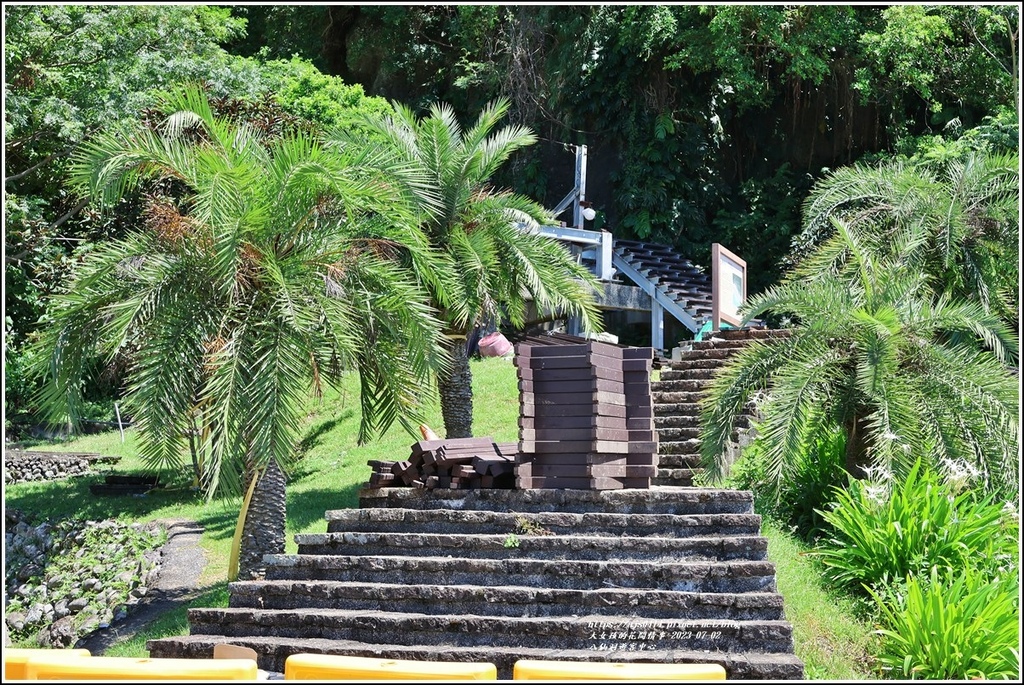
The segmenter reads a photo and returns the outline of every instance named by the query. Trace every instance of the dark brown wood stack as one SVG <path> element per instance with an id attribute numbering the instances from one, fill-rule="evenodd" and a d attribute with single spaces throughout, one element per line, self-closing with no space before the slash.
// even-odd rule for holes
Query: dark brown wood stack
<path id="1" fill-rule="evenodd" d="M 592 341 L 574 344 L 561 342 L 537 344 L 529 338 L 516 346 L 515 362 L 519 379 L 521 408 L 519 453 L 516 460 L 516 486 L 521 489 L 541 488 L 596 489 L 648 488 L 657 472 L 657 435 L 654 428 L 650 378 L 653 356 L 653 348 L 628 348 Z"/>
<path id="2" fill-rule="evenodd" d="M 372 470 L 368 484 L 369 488 L 396 487 L 471 489 L 490 488 L 511 489 L 515 486 L 514 465 L 518 443 L 496 443 L 491 437 L 418 441 L 412 445 L 409 459 L 402 461 L 369 460 L 369 464 Z"/>

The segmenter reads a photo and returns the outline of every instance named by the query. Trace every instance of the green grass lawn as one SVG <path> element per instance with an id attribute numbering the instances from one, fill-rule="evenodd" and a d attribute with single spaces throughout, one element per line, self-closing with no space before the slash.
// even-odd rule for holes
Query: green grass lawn
<path id="1" fill-rule="evenodd" d="M 358 492 L 370 475 L 369 459 L 400 460 L 408 457 L 411 444 L 420 439 L 397 427 L 367 445 L 358 445 L 358 385 L 352 377 L 340 392 L 329 392 L 320 400 L 310 402 L 297 460 L 288 471 L 286 552 L 296 553 L 295 533 L 326 532 L 325 511 L 358 506 Z M 102 481 L 102 473 L 49 483 L 16 484 L 5 488 L 5 505 L 55 519 L 73 517 L 92 519 L 118 518 L 127 521 L 147 521 L 164 518 L 190 518 L 205 526 L 202 542 L 209 563 L 201 579 L 206 591 L 192 606 L 227 606 L 226 574 L 229 550 L 240 503 L 239 497 L 207 501 L 190 487 L 190 474 L 162 474 L 166 486 L 141 497 L 92 497 L 88 484 Z M 855 618 L 852 604 L 828 592 L 811 559 L 800 555 L 805 547 L 767 520 L 763 532 L 769 540 L 769 557 L 776 564 L 778 588 L 785 598 L 786 616 L 794 625 L 796 653 L 804 662 L 808 679 L 844 680 L 871 677 L 865 666 L 865 651 L 870 627 Z M 518 396 L 515 369 L 510 359 L 489 359 L 472 362 L 474 385 L 474 434 L 501 442 L 517 440 Z M 38 445 L 35 449 L 96 452 L 122 457 L 118 464 L 101 467 L 117 473 L 141 473 L 145 466 L 137 456 L 134 430 L 127 430 L 123 445 L 118 431 L 86 436 L 65 443 Z M 106 655 L 146 657 L 145 640 L 188 633 L 186 611 L 182 608 L 154 625 L 145 632 L 106 651 Z M 435 405 L 428 414 L 427 424 L 440 434 L 444 432 L 439 409 Z"/>

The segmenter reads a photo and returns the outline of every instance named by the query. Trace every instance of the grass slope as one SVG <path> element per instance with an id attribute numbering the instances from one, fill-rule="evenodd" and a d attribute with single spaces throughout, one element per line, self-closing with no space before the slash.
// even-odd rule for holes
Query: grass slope
<path id="1" fill-rule="evenodd" d="M 397 426 L 370 444 L 357 445 L 358 385 L 353 377 L 339 392 L 327 392 L 322 400 L 310 402 L 297 460 L 288 471 L 286 552 L 295 553 L 294 534 L 326 532 L 325 511 L 358 506 L 358 492 L 369 476 L 369 459 L 399 460 L 408 457 L 410 445 L 418 439 Z M 56 482 L 9 485 L 5 489 L 5 505 L 54 519 L 74 517 L 96 520 L 114 517 L 126 521 L 146 521 L 167 518 L 190 518 L 205 527 L 202 544 L 209 561 L 201 579 L 207 591 L 192 607 L 227 606 L 226 564 L 240 500 L 231 497 L 208 502 L 190 487 L 188 473 L 161 474 L 167 486 L 141 497 L 92 497 L 87 485 L 102 481 L 103 473 Z M 769 558 L 776 563 L 778 588 L 785 598 L 787 618 L 794 624 L 796 654 L 804 661 L 808 679 L 844 680 L 868 677 L 864 656 L 869 627 L 855 619 L 851 605 L 827 592 L 811 560 L 801 556 L 801 544 L 767 520 L 763 532 L 769 540 Z M 518 394 L 514 367 L 509 359 L 488 359 L 472 362 L 474 385 L 474 434 L 501 442 L 517 440 Z M 39 445 L 34 448 L 94 452 L 122 457 L 118 463 L 107 468 L 116 473 L 143 473 L 144 465 L 137 457 L 134 431 L 128 430 L 123 445 L 118 431 L 82 437 L 65 443 Z M 144 657 L 146 640 L 188 633 L 186 608 L 172 612 L 145 631 L 107 650 L 106 655 Z M 433 406 L 426 422 L 439 433 L 443 433 L 439 407 Z"/>

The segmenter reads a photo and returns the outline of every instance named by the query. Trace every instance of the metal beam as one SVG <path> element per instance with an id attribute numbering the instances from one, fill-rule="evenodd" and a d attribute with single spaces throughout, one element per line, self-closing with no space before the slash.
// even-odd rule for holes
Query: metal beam
<path id="1" fill-rule="evenodd" d="M 664 309 L 657 301 L 652 299 L 651 308 L 651 334 L 652 340 L 651 347 L 660 351 L 664 351 Z"/>
<path id="2" fill-rule="evenodd" d="M 612 252 L 612 262 L 615 268 L 628 277 L 649 295 L 652 299 L 692 332 L 696 333 L 700 327 L 692 316 L 687 312 L 676 302 L 669 297 L 619 255 Z"/>
<path id="3" fill-rule="evenodd" d="M 559 240 L 596 247 L 594 257 L 596 265 L 595 269 L 598 280 L 609 281 L 615 276 L 611 258 L 612 252 L 613 235 L 607 231 L 594 231 L 572 227 L 543 225 L 536 228 L 539 233 Z"/>

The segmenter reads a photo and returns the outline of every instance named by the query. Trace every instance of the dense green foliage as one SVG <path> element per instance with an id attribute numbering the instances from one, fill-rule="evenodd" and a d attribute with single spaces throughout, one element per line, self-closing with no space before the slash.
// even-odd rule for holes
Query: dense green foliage
<path id="1" fill-rule="evenodd" d="M 907 580 L 904 597 L 896 604 L 877 599 L 885 627 L 877 631 L 883 638 L 883 644 L 875 656 L 882 674 L 899 679 L 958 680 L 1020 679 L 1021 670 L 1020 652 L 1019 573 L 1016 568 L 1003 577 L 992 578 L 971 567 L 943 570 L 934 566 L 928 576 L 913 576 Z"/>
<path id="2" fill-rule="evenodd" d="M 708 6 L 254 5 L 223 7 L 156 5 L 29 5 L 5 4 L 5 350 L 7 417 L 26 421 L 33 408 L 20 357 L 52 294 L 65 286 L 74 251 L 123 234 L 139 222 L 145 202 L 129 196 L 112 213 L 91 211 L 66 183 L 68 158 L 75 148 L 100 130 L 152 107 L 157 93 L 185 78 L 205 81 L 218 109 L 222 101 L 268 103 L 315 126 L 359 128 L 362 113 L 383 114 L 389 106 L 375 94 L 398 100 L 420 112 L 439 100 L 450 103 L 458 119 L 474 115 L 498 96 L 509 99 L 511 122 L 535 130 L 540 144 L 517 152 L 493 180 L 551 206 L 572 186 L 572 164 L 563 144 L 587 143 L 591 152 L 588 194 L 599 214 L 593 226 L 611 228 L 617 236 L 650 238 L 674 244 L 699 263 L 707 259 L 711 242 L 719 241 L 748 260 L 753 293 L 778 281 L 777 266 L 800 227 L 800 207 L 817 177 L 866 157 L 884 157 L 894 152 L 948 159 L 960 148 L 994 144 L 997 152 L 1017 152 L 1017 6 Z M 88 390 L 95 400 L 116 393 L 122 381 L 115 374 Z M 277 116 L 256 105 L 228 109 L 259 118 Z M 1003 272 L 1000 292 L 1013 289 L 1013 276 Z"/>
<path id="3" fill-rule="evenodd" d="M 424 188 L 410 188 L 410 195 L 421 198 L 419 220 L 430 246 L 429 260 L 412 267 L 429 292 L 431 305 L 443 323 L 453 368 L 438 378 L 446 437 L 456 438 L 472 436 L 471 374 L 466 353 L 466 337 L 475 327 L 504 322 L 521 329 L 531 321 L 554 315 L 579 316 L 583 330 L 596 330 L 601 322 L 593 297 L 596 280 L 586 267 L 578 263 L 562 243 L 534 232 L 537 226 L 553 221 L 544 207 L 525 196 L 492 186 L 492 178 L 516 151 L 535 142 L 535 136 L 525 126 L 497 126 L 509 107 L 506 100 L 486 105 L 472 126 L 463 130 L 450 107 L 441 104 L 431 107 L 429 116 L 418 119 L 411 109 L 396 103 L 394 115 L 373 122 L 373 137 L 384 140 L 383 150 L 399 164 L 414 170 Z M 362 135 L 343 130 L 335 141 L 358 150 L 367 144 Z"/>
<path id="4" fill-rule="evenodd" d="M 841 427 L 824 427 L 808 441 L 807 448 L 795 456 L 787 477 L 780 483 L 770 474 L 765 442 L 756 440 L 744 449 L 739 459 L 732 465 L 724 482 L 725 487 L 753 491 L 757 512 L 789 527 L 792 532 L 807 540 L 815 539 L 828 527 L 819 512 L 834 500 L 833 489 L 847 485 L 848 475 L 845 469 L 845 434 Z"/>
<path id="5" fill-rule="evenodd" d="M 82 192 L 108 208 L 137 188 L 150 193 L 143 225 L 124 238 L 101 245 L 81 263 L 67 292 L 54 299 L 53 320 L 40 337 L 40 373 L 45 379 L 43 405 L 52 419 L 78 421 L 81 388 L 97 355 L 108 361 L 122 359 L 127 369 L 125 405 L 141 430 L 141 452 L 151 466 L 176 465 L 187 448 L 201 483 L 210 496 L 221 487 L 238 493 L 243 476 L 273 460 L 286 469 L 293 456 L 304 396 L 321 393 L 323 384 L 337 384 L 346 367 L 359 370 L 362 434 L 366 438 L 397 420 L 413 421 L 431 375 L 440 368 L 436 322 L 419 288 L 396 261 L 396 251 L 421 261 L 427 246 L 401 188 L 414 181 L 405 169 L 389 170 L 359 150 L 326 149 L 314 134 L 294 133 L 271 139 L 252 127 L 215 116 L 201 89 L 191 87 L 172 92 L 162 106 L 168 117 L 153 130 L 140 121 L 100 135 L 79 149 L 71 176 Z M 176 194 L 158 192 L 169 181 L 180 189 Z"/>
<path id="6" fill-rule="evenodd" d="M 750 299 L 743 312 L 748 320 L 768 312 L 789 316 L 795 323 L 790 336 L 771 342 L 755 342 L 738 353 L 716 376 L 703 403 L 702 455 L 714 475 L 725 471 L 724 456 L 735 418 L 749 400 L 757 399 L 763 419 L 758 425 L 766 480 L 777 489 L 790 480 L 818 436 L 839 427 L 845 434 L 845 471 L 860 479 L 876 466 L 903 476 L 920 456 L 936 465 L 944 460 L 964 460 L 980 471 L 985 488 L 1008 494 L 1016 492 L 1018 481 L 1019 419 L 1018 379 L 1007 367 L 1018 362 L 1018 338 L 1001 319 L 973 303 L 932 288 L 917 259 L 931 242 L 925 224 L 915 224 L 894 237 L 862 234 L 833 219 L 835 234 L 778 285 Z"/>
<path id="7" fill-rule="evenodd" d="M 896 242 L 900 232 L 918 224 L 924 227 L 926 238 L 914 264 L 933 280 L 937 289 L 959 298 L 978 301 L 986 311 L 994 312 L 1010 323 L 1019 320 L 1019 241 L 1020 155 L 981 151 L 968 151 L 960 155 L 912 161 L 892 160 L 876 165 L 855 164 L 831 172 L 814 186 L 804 206 L 805 228 L 798 238 L 801 247 L 792 258 L 807 257 L 808 248 L 821 244 L 824 238 L 834 233 L 832 219 L 840 219 L 863 238 L 885 236 L 885 240 Z M 839 263 L 848 256 L 845 252 L 831 255 Z"/>
<path id="8" fill-rule="evenodd" d="M 877 471 L 872 481 L 856 481 L 834 491 L 835 504 L 819 512 L 832 529 L 812 553 L 824 562 L 828 578 L 857 592 L 865 592 L 874 600 L 881 639 L 876 656 L 879 672 L 890 677 L 935 679 L 1012 678 L 1019 675 L 1019 520 L 1013 505 L 979 493 L 969 464 L 945 463 L 942 474 L 917 462 L 904 480 Z"/>
<path id="9" fill-rule="evenodd" d="M 423 108 L 440 99 L 464 117 L 499 95 L 510 99 L 512 121 L 530 126 L 545 143 L 513 163 L 507 184 L 552 206 L 571 184 L 571 164 L 560 143 L 586 143 L 590 149 L 589 193 L 602 221 L 623 237 L 651 238 L 678 245 L 688 256 L 704 261 L 715 239 L 749 260 L 755 291 L 775 281 L 773 267 L 789 248 L 789 237 L 800 229 L 800 202 L 822 170 L 849 164 L 865 154 L 894 150 L 908 139 L 941 131 L 952 121 L 968 131 L 1003 108 L 1016 112 L 1018 9 L 1014 6 L 844 6 L 840 5 L 514 6 L 353 6 L 325 8 L 246 8 L 251 31 L 244 44 L 283 52 L 275 38 L 370 92 Z"/>
<path id="10" fill-rule="evenodd" d="M 35 421 L 37 385 L 26 371 L 34 362 L 28 338 L 49 320 L 45 313 L 50 296 L 66 288 L 77 249 L 82 255 L 105 241 L 123 236 L 140 224 L 147 202 L 138 194 L 127 195 L 112 211 L 100 212 L 88 207 L 87 199 L 76 194 L 68 180 L 70 158 L 75 150 L 101 132 L 153 110 L 160 92 L 183 80 L 202 80 L 211 95 L 215 110 L 275 135 L 295 126 L 330 128 L 390 110 L 385 100 L 365 97 L 360 85 L 347 85 L 318 71 L 306 60 L 243 59 L 225 52 L 219 44 L 244 34 L 244 22 L 231 17 L 229 9 L 198 6 L 108 6 L 4 5 L 6 85 L 5 94 L 5 424 L 7 429 Z M 123 379 L 115 368 L 86 387 L 86 396 L 91 402 L 87 417 L 109 419 L 109 399 L 120 391 Z"/>
<path id="11" fill-rule="evenodd" d="M 815 553 L 826 564 L 829 577 L 840 585 L 850 585 L 857 591 L 864 586 L 885 594 L 910 575 L 927 577 L 933 568 L 984 567 L 991 577 L 1016 565 L 1018 527 L 1003 508 L 1003 502 L 971 491 L 969 480 L 956 489 L 948 483 L 954 479 L 923 467 L 918 461 L 904 480 L 853 481 L 845 488 L 836 488 L 832 494 L 833 505 L 819 512 L 832 529 Z M 964 465 L 951 464 L 954 477 L 963 475 Z"/>

